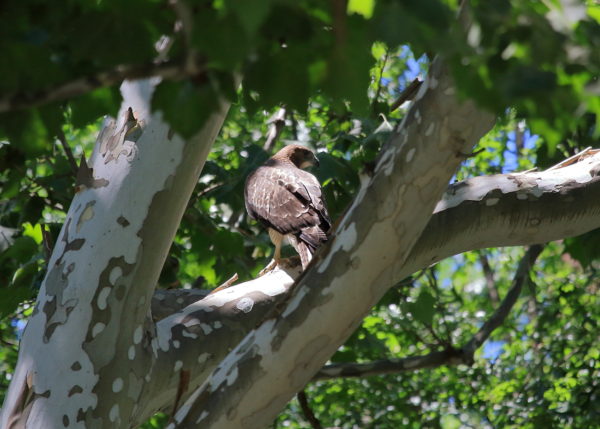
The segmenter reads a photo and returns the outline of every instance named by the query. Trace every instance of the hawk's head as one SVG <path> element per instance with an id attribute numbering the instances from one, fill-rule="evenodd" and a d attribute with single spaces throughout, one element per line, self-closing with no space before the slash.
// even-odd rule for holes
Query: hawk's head
<path id="1" fill-rule="evenodd" d="M 275 159 L 290 161 L 299 168 L 303 168 L 302 169 L 310 167 L 314 165 L 318 166 L 319 162 L 313 151 L 306 147 L 299 145 L 294 144 L 286 146 L 276 153 L 273 157 Z"/>

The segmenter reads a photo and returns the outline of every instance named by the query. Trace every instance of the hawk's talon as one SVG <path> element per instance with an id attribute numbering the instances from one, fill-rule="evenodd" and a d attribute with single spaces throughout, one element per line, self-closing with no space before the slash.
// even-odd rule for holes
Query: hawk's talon
<path id="1" fill-rule="evenodd" d="M 272 259 L 268 265 L 259 272 L 258 277 L 260 277 L 272 271 L 278 266 L 279 260 L 275 259 Z"/>

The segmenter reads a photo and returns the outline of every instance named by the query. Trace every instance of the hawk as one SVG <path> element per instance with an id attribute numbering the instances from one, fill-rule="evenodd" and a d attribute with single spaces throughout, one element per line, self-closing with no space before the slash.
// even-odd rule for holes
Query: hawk
<path id="1" fill-rule="evenodd" d="M 314 165 L 318 165 L 318 161 L 314 153 L 308 148 L 298 145 L 288 145 L 274 155 L 247 177 L 244 191 L 245 203 L 248 214 L 268 229 L 270 238 L 275 247 L 274 260 L 265 270 L 272 269 L 281 260 L 281 245 L 287 241 L 292 245 L 300 257 L 303 271 L 309 263 L 316 249 L 327 240 L 331 227 L 331 221 L 323 197 L 321 187 L 315 176 L 302 169 Z"/>

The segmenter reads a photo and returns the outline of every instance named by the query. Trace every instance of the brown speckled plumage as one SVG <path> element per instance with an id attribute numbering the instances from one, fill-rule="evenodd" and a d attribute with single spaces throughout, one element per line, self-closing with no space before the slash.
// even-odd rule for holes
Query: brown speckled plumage
<path id="1" fill-rule="evenodd" d="M 245 203 L 248 214 L 267 228 L 272 241 L 276 247 L 274 258 L 276 262 L 280 257 L 280 246 L 283 238 L 287 239 L 300 256 L 303 269 L 308 265 L 316 249 L 326 241 L 331 227 L 331 222 L 323 198 L 319 182 L 312 174 L 300 169 L 318 162 L 312 151 L 300 145 L 287 145 L 256 170 L 248 176 L 245 186 Z"/>

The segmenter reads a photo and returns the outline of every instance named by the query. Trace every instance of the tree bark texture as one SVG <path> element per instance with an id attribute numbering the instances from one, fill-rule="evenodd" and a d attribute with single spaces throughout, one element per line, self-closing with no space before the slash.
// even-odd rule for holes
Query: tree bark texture
<path id="1" fill-rule="evenodd" d="M 339 228 L 336 237 L 294 285 L 300 271 L 292 264 L 262 277 L 209 295 L 202 291 L 153 291 L 157 278 L 188 199 L 227 108 L 215 114 L 196 138 L 186 142 L 172 135 L 159 115 L 150 115 L 147 102 L 153 85 L 148 81 L 123 85 L 125 103 L 118 121 L 107 121 L 90 162 L 90 168 L 81 167 L 77 192 L 52 257 L 34 312 L 23 338 L 17 367 L 2 413 L 1 427 L 136 427 L 158 410 L 170 411 L 179 389 L 183 401 L 176 418 L 180 427 L 261 427 L 269 423 L 286 402 L 312 378 L 389 287 L 416 271 L 453 254 L 484 247 L 533 244 L 580 234 L 600 226 L 600 154 L 593 153 L 573 164 L 545 171 L 481 177 L 446 186 L 458 163 L 491 125 L 493 119 L 470 103 L 458 101 L 444 68 L 437 62 L 403 123 L 381 155 L 372 177 L 364 177 L 363 187 Z"/>
<path id="2" fill-rule="evenodd" d="M 176 415 L 174 426 L 185 427 L 207 426 L 213 428 L 255 428 L 267 426 L 290 398 L 304 386 L 355 329 L 369 310 L 397 280 L 411 249 L 425 227 L 434 208 L 463 157 L 493 125 L 493 116 L 480 110 L 470 101 L 459 102 L 448 72 L 437 58 L 405 118 L 378 160 L 372 177 L 364 180 L 362 188 L 341 223 L 333 240 L 314 260 L 294 286 L 290 297 L 279 310 L 249 334 L 224 360 L 205 383 L 189 398 Z"/>
<path id="3" fill-rule="evenodd" d="M 156 81 L 124 82 L 121 88 L 124 100 L 118 120 L 107 120 L 97 142 L 88 166 L 83 162 L 79 172 L 76 193 L 51 258 L 33 313 L 23 334 L 17 366 L 2 411 L 0 427 L 56 428 L 60 427 L 83 428 L 130 427 L 133 416 L 139 413 L 150 390 L 148 375 L 153 370 L 160 347 L 155 338 L 155 328 L 150 315 L 151 300 L 158 277 L 182 215 L 211 146 L 221 126 L 228 108 L 225 102 L 207 121 L 197 136 L 186 142 L 171 132 L 159 114 L 150 114 L 150 97 Z"/>

